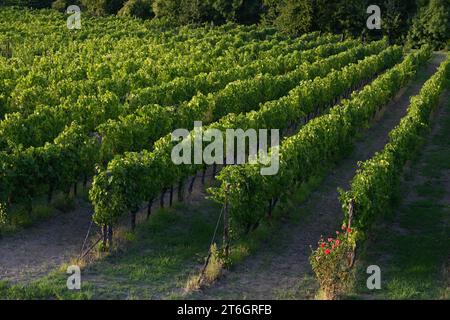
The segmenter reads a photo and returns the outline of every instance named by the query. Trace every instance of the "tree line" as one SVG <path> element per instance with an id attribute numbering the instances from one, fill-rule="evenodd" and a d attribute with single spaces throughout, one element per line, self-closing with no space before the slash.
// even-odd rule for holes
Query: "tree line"
<path id="1" fill-rule="evenodd" d="M 364 35 L 370 38 L 380 38 L 387 35 L 392 43 L 406 43 L 411 47 L 419 47 L 425 43 L 431 43 L 437 50 L 447 47 L 450 36 L 450 0 L 55 0 L 1 0 L 7 5 L 18 5 L 39 8 L 51 7 L 61 11 L 71 4 L 78 4 L 85 10 L 95 15 L 117 14 L 123 16 L 132 16 L 145 19 L 156 18 L 177 25 L 200 24 L 204 23 L 221 24 L 228 22 L 233 22 L 241 24 L 253 24 L 257 23 L 276 26 L 280 31 L 290 35 L 299 35 L 313 31 L 329 32 L 343 34 L 347 36 L 359 36 Z M 366 22 L 369 15 L 366 11 L 367 7 L 373 4 L 377 5 L 381 8 L 382 30 L 367 30 Z"/>

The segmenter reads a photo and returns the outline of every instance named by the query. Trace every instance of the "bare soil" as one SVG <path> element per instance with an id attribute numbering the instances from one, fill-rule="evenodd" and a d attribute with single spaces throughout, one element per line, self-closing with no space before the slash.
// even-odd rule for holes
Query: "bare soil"
<path id="1" fill-rule="evenodd" d="M 49 219 L 41 222 L 29 228 L 24 229 L 13 235 L 5 236 L 0 239 L 0 280 L 7 280 L 13 282 L 27 282 L 45 275 L 51 271 L 57 268 L 79 254 L 90 223 L 92 211 L 89 205 L 81 202 L 75 211 L 64 213 L 60 213 Z"/>

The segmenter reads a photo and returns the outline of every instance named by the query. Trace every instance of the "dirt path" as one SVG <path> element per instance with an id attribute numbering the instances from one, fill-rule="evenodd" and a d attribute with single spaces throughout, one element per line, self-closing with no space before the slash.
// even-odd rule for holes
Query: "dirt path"
<path id="1" fill-rule="evenodd" d="M 237 266 L 213 286 L 200 293 L 193 294 L 192 298 L 199 299 L 287 299 L 291 298 L 300 299 L 314 298 L 315 286 L 309 262 L 310 245 L 315 246 L 321 235 L 333 234 L 338 229 L 342 219 L 342 214 L 337 191 L 338 186 L 347 189 L 357 167 L 357 162 L 366 160 L 384 147 L 388 140 L 388 134 L 406 113 L 410 97 L 417 94 L 425 81 L 434 73 L 444 58 L 439 55 L 435 55 L 427 67 L 420 71 L 419 78 L 409 85 L 406 91 L 387 106 L 384 116 L 365 133 L 363 139 L 357 142 L 354 149 L 324 180 L 321 187 L 310 196 L 305 204 L 301 205 L 298 209 L 305 212 L 305 216 L 300 223 L 295 225 L 287 223 L 282 226 L 277 240 L 265 244 L 253 255 Z"/>
<path id="2" fill-rule="evenodd" d="M 24 229 L 13 235 L 3 237 L 0 241 L 0 280 L 5 280 L 15 282 L 27 282 L 45 275 L 63 264 L 79 254 L 84 238 L 89 227 L 92 210 L 87 204 L 80 204 L 75 211 L 65 213 L 61 213 L 49 219 L 29 228 Z"/>

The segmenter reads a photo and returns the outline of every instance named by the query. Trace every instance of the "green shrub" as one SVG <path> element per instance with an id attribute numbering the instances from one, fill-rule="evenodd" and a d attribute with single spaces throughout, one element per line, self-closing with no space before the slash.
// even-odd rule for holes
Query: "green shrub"
<path id="1" fill-rule="evenodd" d="M 128 0 L 122 8 L 118 13 L 119 16 L 126 16 L 139 18 L 144 19 L 152 18 L 154 16 L 152 8 L 152 1 L 150 0 Z"/>
<path id="2" fill-rule="evenodd" d="M 57 0 L 52 3 L 52 9 L 62 12 L 66 11 L 66 10 L 70 4 L 68 4 L 66 0 Z M 73 4 L 72 2 L 71 4 Z"/>
<path id="3" fill-rule="evenodd" d="M 201 23 L 199 22 L 210 20 L 212 17 L 211 9 L 212 9 L 206 1 L 186 0 L 154 0 L 153 5 L 153 10 L 156 16 L 156 17 L 165 19 L 176 24 L 180 24 L 180 25 L 192 23 Z"/>
<path id="4" fill-rule="evenodd" d="M 286 33 L 297 35 L 307 33 L 310 29 L 312 22 L 312 9 L 310 1 L 306 0 L 286 0 L 279 10 L 279 15 L 275 20 L 275 24 L 278 28 L 280 30 Z"/>
<path id="5" fill-rule="evenodd" d="M 241 23 L 253 23 L 258 22 L 262 7 L 262 0 L 205 0 L 201 1 L 197 0 L 153 0 L 153 11 L 157 17 L 177 24 L 200 23 L 206 22 L 223 23 L 227 21 L 233 21 Z"/>
<path id="6" fill-rule="evenodd" d="M 52 6 L 52 0 L 2 0 L 4 1 L 0 1 L 0 7 L 1 5 L 10 6 L 16 6 L 27 7 L 36 9 L 49 8 Z"/>
<path id="7" fill-rule="evenodd" d="M 417 48 L 425 44 L 430 44 L 435 49 L 443 49 L 446 47 L 446 43 L 450 37 L 450 0 L 431 0 L 428 6 L 422 7 L 414 19 L 408 35 L 407 43 L 408 47 Z"/>
<path id="8" fill-rule="evenodd" d="M 125 0 L 81 0 L 81 3 L 84 8 L 90 13 L 96 15 L 100 15 L 115 14 L 123 7 Z"/>
<path id="9" fill-rule="evenodd" d="M 243 0 L 241 1 L 233 1 L 233 5 L 232 10 L 228 12 L 222 13 L 222 15 L 226 20 L 230 21 L 232 20 L 244 24 L 252 24 L 260 22 L 260 18 L 262 11 L 262 0 Z M 227 15 L 232 17 L 232 19 L 228 18 L 227 19 Z M 228 2 L 228 1 L 222 0 Z"/>
<path id="10" fill-rule="evenodd" d="M 313 30 L 336 33 L 343 33 L 353 35 L 360 35 L 365 28 L 366 22 L 366 1 L 356 0 L 337 0 L 333 1 L 323 0 L 317 0 L 313 1 L 307 0 L 264 0 L 264 14 L 263 21 L 267 24 L 273 24 L 280 30 L 286 33 L 294 35 L 302 34 Z"/>

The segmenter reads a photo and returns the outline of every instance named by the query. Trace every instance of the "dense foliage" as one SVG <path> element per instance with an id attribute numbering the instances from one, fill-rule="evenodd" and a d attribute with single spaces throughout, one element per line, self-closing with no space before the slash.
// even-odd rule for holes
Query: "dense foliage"
<path id="1" fill-rule="evenodd" d="M 130 106 L 144 106 L 137 109 L 134 113 L 121 117 L 117 120 L 111 120 L 98 128 L 104 139 L 102 147 L 104 156 L 118 154 L 127 151 L 138 151 L 152 146 L 155 141 L 172 130 L 178 128 L 192 129 L 194 121 L 201 120 L 205 124 L 216 121 L 231 112 L 239 113 L 251 110 L 263 102 L 276 99 L 288 93 L 298 82 L 310 68 L 297 69 L 299 64 L 305 64 L 346 50 L 355 44 L 354 40 L 342 43 L 322 45 L 316 48 L 301 52 L 295 51 L 278 59 L 266 58 L 241 68 L 236 68 L 226 72 L 209 74 L 206 78 L 203 74 L 186 83 L 187 89 L 183 83 L 177 82 L 172 85 L 165 85 L 161 88 L 155 87 L 143 91 L 133 96 Z M 169 105 L 163 101 L 157 100 L 171 98 L 171 95 L 163 94 L 168 91 L 177 94 L 176 99 L 172 98 L 174 107 L 161 109 L 161 105 Z M 323 40 L 328 41 L 333 39 L 324 36 Z M 309 45 L 318 42 L 313 40 Z M 157 101 L 160 105 L 154 105 Z"/>
<path id="2" fill-rule="evenodd" d="M 100 163 L 101 138 L 96 131 L 97 127 L 112 118 L 117 118 L 122 114 L 133 113 L 126 98 L 133 91 L 142 88 L 158 86 L 176 79 L 182 84 L 203 72 L 207 74 L 239 65 L 244 66 L 255 59 L 274 59 L 281 53 L 292 53 L 305 46 L 313 48 L 327 41 L 332 42 L 333 37 L 325 36 L 318 40 L 316 34 L 311 34 L 299 39 L 287 40 L 275 33 L 272 28 L 242 27 L 228 24 L 221 27 L 183 28 L 166 30 L 153 22 L 142 23 L 132 19 L 94 18 L 85 16 L 82 30 L 70 31 L 65 26 L 66 16 L 50 10 L 35 11 L 1 8 L 0 14 L 0 47 L 0 71 L 1 148 L 0 155 L 0 200 L 3 212 L 12 205 L 25 205 L 31 212 L 34 200 L 38 197 L 47 196 L 50 203 L 54 193 L 58 191 L 68 192 L 77 181 L 86 181 L 94 172 L 95 164 Z M 192 96 L 186 93 L 180 101 L 191 98 L 197 92 L 192 90 Z M 144 105 L 135 104 L 134 108 L 138 109 Z M 241 75 L 237 74 L 235 80 L 240 79 Z"/>
<path id="3" fill-rule="evenodd" d="M 450 38 L 450 0 L 430 0 L 429 5 L 421 8 L 417 16 L 414 18 L 411 29 L 408 35 L 408 44 L 413 47 L 419 47 L 424 44 L 429 44 L 436 49 L 445 49 Z"/>
<path id="4" fill-rule="evenodd" d="M 299 85 L 290 91 L 288 95 L 278 100 L 268 102 L 260 106 L 258 111 L 236 114 L 231 114 L 203 129 L 214 128 L 222 129 L 223 133 L 227 129 L 240 128 L 244 130 L 251 128 L 288 128 L 294 119 L 300 119 L 308 114 L 312 114 L 318 107 L 323 108 L 331 104 L 347 90 L 366 77 L 368 73 L 377 71 L 384 66 L 378 64 L 372 65 L 374 58 L 364 61 L 365 69 L 361 66 L 350 68 L 344 68 L 347 64 L 357 61 L 363 57 L 381 51 L 386 44 L 382 42 L 372 44 L 368 46 L 360 46 L 316 63 L 310 66 L 306 65 L 301 69 L 311 69 L 304 74 L 315 73 L 318 77 L 313 80 L 302 81 L 298 80 Z M 202 168 L 202 165 L 175 165 L 171 159 L 171 152 L 174 145 L 170 134 L 155 142 L 153 152 L 144 150 L 138 153 L 127 153 L 123 156 L 114 158 L 107 167 L 95 176 L 90 196 L 95 208 L 95 219 L 97 223 L 105 223 L 116 220 L 124 214 L 137 209 L 142 202 L 156 197 L 163 190 L 185 179 Z M 401 57 L 401 50 L 394 48 L 380 54 L 380 58 L 387 66 Z M 338 71 L 332 72 L 325 82 L 323 78 L 333 70 L 343 68 L 342 72 Z M 311 97 L 299 106 L 298 102 L 307 96 Z M 310 90 L 305 84 L 312 82 Z M 192 130 L 191 137 L 196 133 Z"/>
<path id="5" fill-rule="evenodd" d="M 161 20 L 173 24 L 182 25 L 204 23 L 222 24 L 228 22 L 235 22 L 245 24 L 261 23 L 276 26 L 279 30 L 291 35 L 298 35 L 313 31 L 340 33 L 348 35 L 359 36 L 363 33 L 372 38 L 380 38 L 387 35 L 391 42 L 403 43 L 411 26 L 408 38 L 411 46 L 420 47 L 424 42 L 432 44 L 435 48 L 442 48 L 442 43 L 449 38 L 448 32 L 449 6 L 448 0 L 380 0 L 374 1 L 362 0 L 200 0 L 81 0 L 77 1 L 57 0 L 52 4 L 55 9 L 62 10 L 70 4 L 80 4 L 84 10 L 96 15 L 115 14 L 144 18 L 151 18 L 155 16 Z M 369 15 L 366 11 L 369 5 L 377 5 L 381 8 L 382 30 L 368 30 L 365 25 Z M 20 0 L 5 0 L 7 5 L 18 5 L 36 8 L 51 7 L 51 1 Z"/>
<path id="6" fill-rule="evenodd" d="M 21 6 L 33 8 L 38 9 L 44 8 L 48 8 L 52 5 L 52 0 L 2 0 L 2 2 L 0 2 L 0 5 L 11 6 Z"/>
<path id="7" fill-rule="evenodd" d="M 81 5 L 85 8 L 90 12 L 96 15 L 112 14 L 116 14 L 122 7 L 124 4 L 125 0 L 80 0 Z"/>
<path id="8" fill-rule="evenodd" d="M 146 19 L 150 18 L 154 16 L 152 8 L 152 1 L 150 0 L 128 0 L 120 10 L 118 13 L 119 16 L 128 16 Z"/>
<path id="9" fill-rule="evenodd" d="M 153 5 L 153 9 L 157 17 L 167 19 L 172 22 L 180 24 L 208 22 L 221 23 L 228 21 L 233 21 L 246 24 L 258 22 L 262 6 L 261 0 L 206 0 L 202 1 L 192 0 L 154 0 Z"/>
<path id="10" fill-rule="evenodd" d="M 272 151 L 280 154 L 280 166 L 278 174 L 273 176 L 262 176 L 259 169 L 265 165 L 250 165 L 226 167 L 220 174 L 218 178 L 221 182 L 221 187 L 213 191 L 214 198 L 223 203 L 226 198 L 230 206 L 230 213 L 234 221 L 235 227 L 241 226 L 245 230 L 258 223 L 270 210 L 271 204 L 284 195 L 287 195 L 290 189 L 305 183 L 318 172 L 344 154 L 348 149 L 357 130 L 365 126 L 380 107 L 390 99 L 411 76 L 415 71 L 420 62 L 424 61 L 423 57 L 409 56 L 403 63 L 393 68 L 359 92 L 354 93 L 350 100 L 345 100 L 325 115 L 314 119 L 309 122 L 295 135 L 284 140 L 280 147 Z M 382 55 L 378 61 L 372 61 L 366 68 L 379 68 L 386 64 L 391 64 L 396 58 Z"/>

